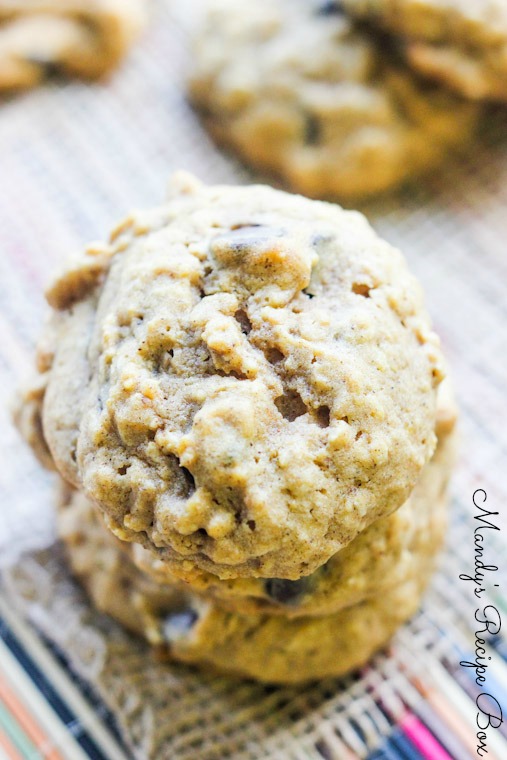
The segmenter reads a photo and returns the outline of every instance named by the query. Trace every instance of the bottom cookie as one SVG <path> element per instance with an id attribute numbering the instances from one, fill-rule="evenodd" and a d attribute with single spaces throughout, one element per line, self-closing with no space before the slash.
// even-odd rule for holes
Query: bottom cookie
<path id="1" fill-rule="evenodd" d="M 421 556 L 420 572 L 384 593 L 331 615 L 290 619 L 281 616 L 232 613 L 175 585 L 155 582 L 134 565 L 126 548 L 108 532 L 90 502 L 78 492 L 67 492 L 60 506 L 58 521 L 61 536 L 66 546 L 71 567 L 84 586 L 95 606 L 150 642 L 161 656 L 271 683 L 294 683 L 344 674 L 366 662 L 371 655 L 386 643 L 398 627 L 416 611 L 433 566 L 434 556 Z"/>

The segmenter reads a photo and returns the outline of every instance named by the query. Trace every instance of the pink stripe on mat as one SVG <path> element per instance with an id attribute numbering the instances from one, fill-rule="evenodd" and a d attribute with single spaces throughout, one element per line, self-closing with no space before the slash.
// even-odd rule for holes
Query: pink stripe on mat
<path id="1" fill-rule="evenodd" d="M 400 722 L 403 730 L 419 751 L 428 760 L 453 760 L 428 730 L 414 714 L 407 713 Z"/>

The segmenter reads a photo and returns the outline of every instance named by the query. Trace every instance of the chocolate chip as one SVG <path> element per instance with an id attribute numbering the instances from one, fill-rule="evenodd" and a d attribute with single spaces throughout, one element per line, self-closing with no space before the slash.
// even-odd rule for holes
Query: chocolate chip
<path id="1" fill-rule="evenodd" d="M 305 119 L 305 130 L 304 141 L 306 145 L 315 145 L 319 143 L 321 136 L 321 125 L 318 119 L 315 115 L 311 114 L 306 114 Z"/>
<path id="2" fill-rule="evenodd" d="M 62 75 L 61 65 L 53 59 L 34 53 L 25 57 L 26 62 L 43 70 L 45 78 L 56 78 Z"/>
<path id="3" fill-rule="evenodd" d="M 343 14 L 343 8 L 342 3 L 338 0 L 328 0 L 320 4 L 316 10 L 316 14 L 322 16 L 326 16 L 338 14 Z"/>
<path id="4" fill-rule="evenodd" d="M 251 247 L 253 245 L 264 242 L 270 238 L 277 237 L 282 237 L 285 233 L 284 229 L 264 225 L 256 225 L 235 227 L 228 232 L 222 233 L 218 235 L 213 239 L 211 244 L 213 249 L 217 245 L 222 246 L 227 245 L 228 247 L 240 249 Z"/>
<path id="5" fill-rule="evenodd" d="M 162 631 L 164 638 L 167 642 L 176 641 L 185 637 L 190 631 L 195 623 L 198 619 L 198 615 L 192 608 L 171 613 L 166 616 L 162 624 Z"/>
<path id="6" fill-rule="evenodd" d="M 296 580 L 292 580 L 272 578 L 265 581 L 265 591 L 272 600 L 288 606 L 297 605 L 301 597 L 306 591 L 308 584 L 307 576 Z"/>

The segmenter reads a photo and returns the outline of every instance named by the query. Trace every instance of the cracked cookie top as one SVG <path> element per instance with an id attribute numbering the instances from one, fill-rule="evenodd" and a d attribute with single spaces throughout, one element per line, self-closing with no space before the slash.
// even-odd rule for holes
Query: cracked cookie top
<path id="1" fill-rule="evenodd" d="M 193 567 L 187 573 L 182 566 L 168 566 L 138 544 L 130 544 L 132 560 L 145 574 L 162 584 L 175 583 L 176 573 L 187 589 L 214 601 L 222 607 L 238 614 L 265 614 L 291 617 L 329 615 L 368 599 L 381 598 L 387 591 L 422 574 L 425 559 L 431 565 L 442 541 L 447 523 L 446 514 L 447 486 L 455 459 L 457 446 L 456 425 L 457 412 L 449 379 L 439 385 L 437 405 L 437 448 L 430 462 L 426 465 L 408 499 L 398 510 L 376 521 L 358 535 L 348 545 L 310 575 L 294 580 L 275 578 L 241 578 L 220 580 L 216 576 Z"/>
<path id="2" fill-rule="evenodd" d="M 111 530 L 122 539 L 141 543 L 169 564 L 189 563 L 222 577 L 270 577 L 294 579 L 314 571 L 376 519 L 397 509 L 406 499 L 435 448 L 436 388 L 442 377 L 440 350 L 423 308 L 421 292 L 399 252 L 378 237 L 361 214 L 264 187 L 206 187 L 184 174 L 174 178 L 170 200 L 158 209 L 133 214 L 114 231 L 109 244 L 90 247 L 56 279 L 46 294 L 55 312 L 38 360 L 46 388 L 41 394 L 43 435 L 60 473 L 99 505 Z"/>

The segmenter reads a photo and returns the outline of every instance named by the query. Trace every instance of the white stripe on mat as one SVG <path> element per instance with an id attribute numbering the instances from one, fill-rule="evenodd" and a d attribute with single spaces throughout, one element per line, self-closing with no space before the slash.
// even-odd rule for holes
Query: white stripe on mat
<path id="1" fill-rule="evenodd" d="M 64 723 L 45 700 L 41 693 L 1 639 L 0 640 L 0 661 L 2 670 L 6 677 L 8 682 L 18 695 L 22 693 L 22 699 L 34 717 L 51 739 L 53 746 L 64 753 L 65 760 L 88 760 L 88 756 L 76 742 Z"/>
<path id="2" fill-rule="evenodd" d="M 78 719 L 81 725 L 92 738 L 103 753 L 110 760 L 129 760 L 113 736 L 95 714 L 93 710 L 64 670 L 41 640 L 22 619 L 10 610 L 0 595 L 0 614 L 36 663 L 41 669 L 55 689 Z M 29 677 L 13 657 L 4 644 L 0 641 L 3 648 L 10 657 L 11 662 L 19 671 L 22 678 L 27 682 L 27 694 L 33 692 L 33 685 Z M 57 720 L 62 728 L 64 725 L 41 696 L 41 712 L 35 712 L 44 721 L 43 711 L 49 711 L 48 720 L 53 721 Z M 81 748 L 75 744 L 78 754 L 68 755 L 68 760 L 86 760 L 86 756 Z M 70 738 L 67 727 L 65 731 Z"/>

